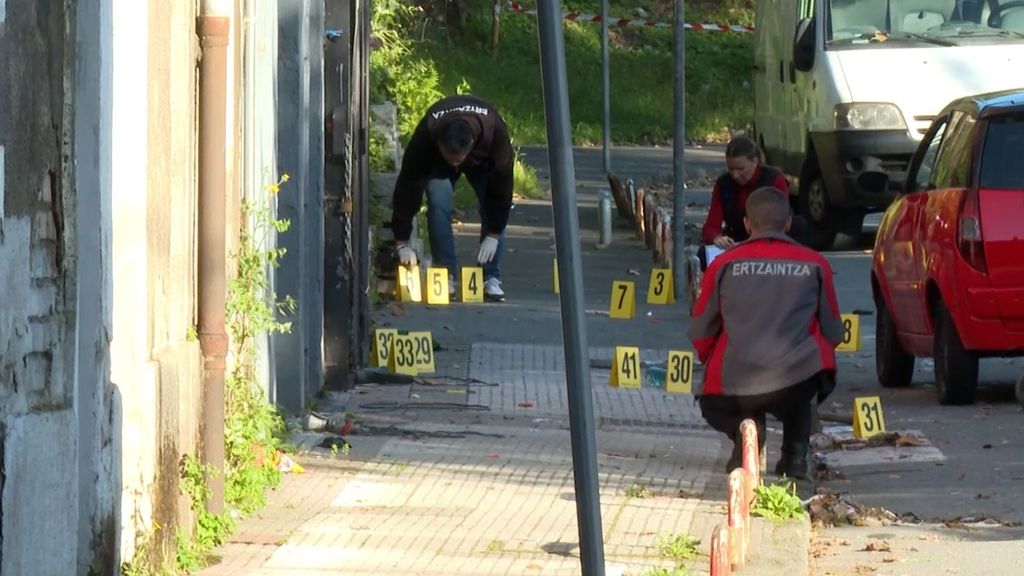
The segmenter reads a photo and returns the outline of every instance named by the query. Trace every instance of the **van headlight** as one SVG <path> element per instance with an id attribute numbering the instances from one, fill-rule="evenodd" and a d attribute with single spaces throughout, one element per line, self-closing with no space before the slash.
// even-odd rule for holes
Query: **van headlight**
<path id="1" fill-rule="evenodd" d="M 836 105 L 834 109 L 834 122 L 836 130 L 886 130 L 907 129 L 902 114 L 896 105 L 889 103 L 845 103 Z"/>

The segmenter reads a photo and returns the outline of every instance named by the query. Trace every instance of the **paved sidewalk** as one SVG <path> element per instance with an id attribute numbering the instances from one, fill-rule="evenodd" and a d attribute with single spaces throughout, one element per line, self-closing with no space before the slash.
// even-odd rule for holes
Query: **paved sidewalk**
<path id="1" fill-rule="evenodd" d="M 411 383 L 364 384 L 349 392 L 327 394 L 316 410 L 339 418 L 348 411 L 357 415 L 348 455 L 317 446 L 328 434 L 302 433 L 296 437 L 305 474 L 287 476 L 259 516 L 245 521 L 230 542 L 217 551 L 222 561 L 201 573 L 212 575 L 384 574 L 395 575 L 581 574 L 558 295 L 552 292 L 553 235 L 550 202 L 519 201 L 512 219 L 504 268 L 507 303 L 436 306 L 414 304 L 382 306 L 376 313 L 377 326 L 431 331 L 437 346 L 436 373 Z M 650 253 L 618 222 L 612 247 L 597 250 L 596 188 L 580 188 L 580 220 L 592 392 L 595 418 L 606 573 L 640 576 L 657 567 L 672 568 L 674 563 L 660 553 L 659 540 L 684 533 L 700 539 L 700 556 L 685 563 L 691 574 L 708 574 L 711 530 L 725 518 L 725 453 L 720 435 L 705 426 L 691 396 L 667 394 L 656 388 L 625 390 L 607 386 L 614 345 L 639 346 L 644 359 L 663 361 L 668 349 L 689 349 L 684 305 L 656 306 L 644 303 L 651 264 Z M 808 529 L 803 523 L 780 528 L 758 521 L 753 532 L 754 549 L 745 574 L 806 574 Z M 636 319 L 612 320 L 607 314 L 613 280 L 635 280 L 638 298 Z M 478 227 L 466 223 L 457 232 L 458 254 L 468 260 L 474 254 Z M 652 174 L 664 173 L 663 158 L 652 167 Z"/>

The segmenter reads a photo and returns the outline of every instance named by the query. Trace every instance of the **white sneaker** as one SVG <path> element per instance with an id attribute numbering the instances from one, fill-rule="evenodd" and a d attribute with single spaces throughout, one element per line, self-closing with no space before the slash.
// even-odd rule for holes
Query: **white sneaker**
<path id="1" fill-rule="evenodd" d="M 484 296 L 485 300 L 493 302 L 501 302 L 505 301 L 505 294 L 501 287 L 501 281 L 496 278 L 488 278 L 484 284 Z"/>

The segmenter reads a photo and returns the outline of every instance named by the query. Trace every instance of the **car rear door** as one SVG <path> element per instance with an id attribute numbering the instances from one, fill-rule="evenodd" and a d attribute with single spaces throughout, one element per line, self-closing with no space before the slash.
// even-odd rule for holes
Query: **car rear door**
<path id="1" fill-rule="evenodd" d="M 1007 329 L 1018 331 L 1024 330 L 1024 109 L 1012 113 L 991 117 L 987 120 L 980 168 L 978 197 L 981 229 L 989 281 L 996 290 L 994 294 L 1002 322 Z"/>
<path id="2" fill-rule="evenodd" d="M 993 286 L 1008 287 L 1024 287 L 1024 109 L 1015 113 L 990 117 L 987 121 L 981 160 L 979 190 L 980 218 L 989 278 Z"/>

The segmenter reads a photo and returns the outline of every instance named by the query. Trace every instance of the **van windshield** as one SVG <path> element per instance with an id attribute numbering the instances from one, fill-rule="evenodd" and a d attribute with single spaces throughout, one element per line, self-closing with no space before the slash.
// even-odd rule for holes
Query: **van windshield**
<path id="1" fill-rule="evenodd" d="M 1024 155 L 1024 113 L 990 118 L 988 122 L 982 156 L 980 186 L 987 189 L 1012 190 L 1024 190 L 1024 163 L 1020 162 Z"/>
<path id="2" fill-rule="evenodd" d="M 1020 0 L 829 0 L 826 32 L 827 44 L 831 47 L 882 47 L 904 46 L 908 43 L 954 46 L 967 44 L 1024 43 L 1024 3 Z"/>

